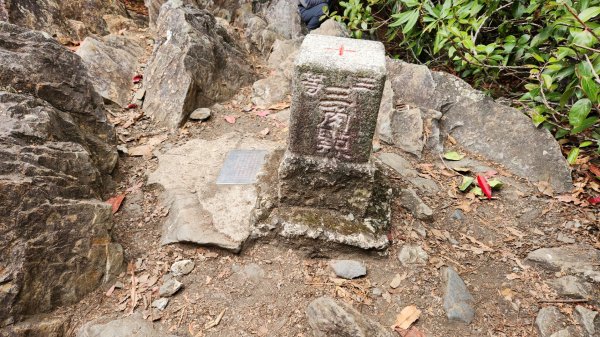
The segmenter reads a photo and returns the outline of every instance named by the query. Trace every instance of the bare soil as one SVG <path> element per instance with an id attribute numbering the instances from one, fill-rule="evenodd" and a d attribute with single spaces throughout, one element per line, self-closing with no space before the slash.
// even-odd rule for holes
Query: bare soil
<path id="1" fill-rule="evenodd" d="M 538 248 L 564 245 L 558 238 L 560 233 L 580 243 L 587 243 L 600 248 L 597 208 L 576 206 L 542 194 L 536 185 L 513 176 L 493 163 L 486 163 L 495 169 L 505 185 L 490 201 L 457 191 L 462 176 L 446 167 L 441 158 L 434 156 L 411 160 L 422 176 L 435 180 L 442 191 L 436 195 L 420 195 L 434 211 L 435 219 L 429 223 L 417 220 L 395 200 L 389 236 L 393 242 L 387 251 L 369 252 L 355 250 L 319 251 L 320 242 L 303 247 L 277 240 L 251 242 L 239 255 L 209 247 L 180 244 L 160 246 L 161 226 L 168 209 L 159 200 L 159 187 L 146 185 L 146 175 L 156 167 L 158 161 L 152 157 L 133 157 L 122 153 L 114 176 L 118 194 L 127 193 L 120 210 L 115 215 L 114 240 L 124 246 L 127 268 L 119 277 L 87 296 L 78 304 L 57 310 L 56 314 L 72 316 L 70 335 L 74 336 L 81 325 L 100 317 L 118 318 L 140 312 L 160 329 L 178 336 L 313 336 L 304 311 L 312 300 L 324 295 L 351 303 L 363 313 L 386 326 L 392 326 L 397 315 L 405 306 L 416 305 L 423 313 L 414 325 L 428 336 L 536 336 L 535 316 L 546 301 L 554 301 L 565 314 L 572 315 L 574 303 L 563 303 L 544 281 L 560 276 L 524 264 L 525 255 Z M 250 105 L 251 88 L 244 88 L 239 95 L 229 101 L 206 122 L 189 122 L 177 132 L 170 134 L 156 126 L 146 115 L 131 124 L 127 122 L 140 114 L 140 110 L 112 109 L 121 144 L 131 148 L 158 142 L 155 150 L 162 151 L 193 138 L 212 139 L 229 132 L 238 132 L 283 142 L 287 134 L 287 125 L 269 116 L 261 118 L 261 110 Z M 475 300 L 476 319 L 469 325 L 448 322 L 443 308 L 444 284 L 439 275 L 442 266 L 452 266 L 462 276 Z M 196 265 L 192 273 L 180 278 L 185 288 L 172 297 L 164 312 L 153 311 L 149 304 L 158 298 L 158 288 L 172 263 L 181 259 L 192 259 Z M 329 259 L 350 259 L 363 261 L 369 270 L 367 276 L 356 280 L 342 280 L 335 277 L 328 265 Z M 403 244 L 418 244 L 430 255 L 427 265 L 403 267 L 396 256 Z M 407 182 L 390 170 L 387 174 L 397 190 L 408 186 Z M 398 273 L 403 279 L 400 286 L 393 290 L 389 284 Z M 598 300 L 582 304 L 600 311 Z M 447 148 L 457 149 L 475 159 L 466 151 L 448 143 Z M 235 124 L 227 122 L 224 116 L 236 116 Z M 384 146 L 380 151 L 393 152 L 398 150 Z M 462 214 L 462 219 L 453 218 L 458 209 Z M 580 227 L 568 225 L 572 221 L 579 221 Z"/>

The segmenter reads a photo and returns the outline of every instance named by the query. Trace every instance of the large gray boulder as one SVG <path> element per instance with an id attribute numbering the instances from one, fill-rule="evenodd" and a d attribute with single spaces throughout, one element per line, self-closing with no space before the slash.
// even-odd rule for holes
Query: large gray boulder
<path id="1" fill-rule="evenodd" d="M 557 193 L 569 192 L 573 188 L 570 168 L 562 154 L 558 143 L 547 130 L 536 128 L 528 117 L 516 109 L 497 103 L 455 76 L 446 73 L 430 71 L 427 67 L 389 59 L 387 63 L 388 76 L 393 94 L 387 96 L 388 103 L 382 106 L 378 129 L 382 141 L 395 145 L 408 152 L 419 156 L 426 146 L 436 151 L 440 151 L 439 137 L 450 134 L 462 146 L 468 150 L 503 165 L 519 176 L 535 181 L 548 181 Z M 416 127 L 408 131 L 401 128 L 408 123 Z M 422 137 L 412 133 L 415 128 L 422 130 Z"/>
<path id="2" fill-rule="evenodd" d="M 150 60 L 145 74 L 146 94 L 144 109 L 160 123 L 171 128 L 177 127 L 184 123 L 190 113 L 200 107 L 207 107 L 216 102 L 225 100 L 236 94 L 240 87 L 253 82 L 254 75 L 245 55 L 224 28 L 220 26 L 209 12 L 190 5 L 184 5 L 176 1 L 169 1 L 162 6 L 157 23 L 157 43 L 154 54 Z"/>
<path id="3" fill-rule="evenodd" d="M 174 0 L 182 4 L 195 6 L 202 9 L 208 9 L 215 13 L 224 13 L 226 14 L 221 16 L 227 16 L 226 12 L 231 16 L 235 11 L 247 1 L 243 0 L 212 0 L 208 1 L 204 0 Z M 149 23 L 151 28 L 155 27 L 163 4 L 170 0 L 144 0 L 144 3 L 148 10 Z"/>
<path id="4" fill-rule="evenodd" d="M 0 21 L 5 21 L 29 28 L 48 32 L 62 42 L 73 40 L 77 41 L 83 39 L 81 32 L 93 33 L 102 35 L 107 33 L 106 24 L 103 19 L 103 15 L 111 14 L 124 16 L 128 16 L 127 11 L 122 1 L 118 0 L 40 0 L 36 1 L 26 0 L 1 0 L 0 5 Z"/>
<path id="5" fill-rule="evenodd" d="M 100 201 L 103 186 L 116 163 L 117 157 L 113 127 L 106 121 L 102 98 L 94 91 L 81 60 L 75 55 L 41 33 L 0 21 L 0 328 L 7 324 L 21 320 L 24 316 L 47 312 L 59 306 L 74 303 L 113 274 L 118 273 L 122 258 L 122 248 L 111 240 L 112 215 L 110 205 Z"/>
<path id="6" fill-rule="evenodd" d="M 302 28 L 299 14 L 298 13 L 298 6 L 297 1 L 283 0 L 272 0 L 267 8 L 265 9 L 264 14 L 266 20 L 268 24 L 268 28 L 274 31 L 285 39 L 291 39 L 296 38 L 302 35 Z"/>
<path id="7" fill-rule="evenodd" d="M 309 324 L 313 330 L 315 337 L 391 337 L 398 335 L 391 330 L 384 327 L 378 323 L 366 317 L 350 306 L 327 297 L 322 297 L 311 302 L 306 310 Z"/>
<path id="8" fill-rule="evenodd" d="M 138 59 L 145 54 L 145 47 L 143 41 L 132 37 L 112 34 L 104 37 L 87 37 L 76 52 L 82 59 L 87 69 L 95 89 L 105 99 L 115 103 L 122 107 L 126 107 L 130 103 L 131 95 L 131 90 L 133 86 L 132 77 L 136 75 L 139 64 Z"/>

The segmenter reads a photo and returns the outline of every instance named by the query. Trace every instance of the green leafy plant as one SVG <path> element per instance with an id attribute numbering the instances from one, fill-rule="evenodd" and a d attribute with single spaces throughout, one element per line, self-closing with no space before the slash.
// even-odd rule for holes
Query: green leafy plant
<path id="1" fill-rule="evenodd" d="M 340 1 L 339 6 L 344 10 L 340 13 L 333 11 L 330 12 L 327 8 L 324 16 L 328 16 L 339 22 L 343 22 L 350 31 L 353 37 L 360 39 L 364 36 L 365 33 L 373 34 L 376 28 L 372 27 L 376 20 L 373 14 L 373 6 L 382 2 L 379 0 L 370 0 L 366 1 L 356 0 L 349 0 L 347 1 Z"/>
<path id="2" fill-rule="evenodd" d="M 361 37 L 362 33 L 385 29 L 388 50 L 393 50 L 409 61 L 423 63 L 455 73 L 481 89 L 498 92 L 512 97 L 515 104 L 530 115 L 535 125 L 552 131 L 570 153 L 569 161 L 575 163 L 580 150 L 600 143 L 599 113 L 600 109 L 600 0 L 438 0 L 371 0 L 367 1 L 351 0 L 339 3 L 344 9 L 344 15 L 333 16 L 336 20 L 346 23 L 356 37 Z"/>

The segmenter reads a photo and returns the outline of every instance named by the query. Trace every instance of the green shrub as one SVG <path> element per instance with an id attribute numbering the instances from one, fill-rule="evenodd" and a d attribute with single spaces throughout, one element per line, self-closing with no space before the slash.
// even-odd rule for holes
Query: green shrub
<path id="1" fill-rule="evenodd" d="M 600 129 L 598 123 L 600 106 L 600 0 L 559 1 L 533 0 L 448 0 L 442 1 L 420 0 L 351 0 L 339 2 L 343 12 L 329 14 L 336 20 L 347 24 L 357 38 L 367 33 L 374 35 L 377 30 L 385 29 L 389 49 L 399 48 L 406 52 L 401 56 L 411 61 L 448 69 L 480 88 L 508 88 L 520 98 L 515 102 L 530 115 L 535 125 L 549 129 L 565 144 L 573 146 L 568 158 L 572 164 L 576 159 L 580 148 L 600 143 Z"/>

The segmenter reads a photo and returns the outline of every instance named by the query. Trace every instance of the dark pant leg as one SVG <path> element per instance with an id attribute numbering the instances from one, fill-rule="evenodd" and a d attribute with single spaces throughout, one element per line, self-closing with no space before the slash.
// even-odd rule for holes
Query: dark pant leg
<path id="1" fill-rule="evenodd" d="M 302 20 L 306 23 L 308 29 L 311 30 L 315 29 L 319 27 L 321 22 L 320 17 L 324 15 L 323 10 L 327 3 L 323 3 L 309 9 L 304 10 L 301 15 Z"/>

